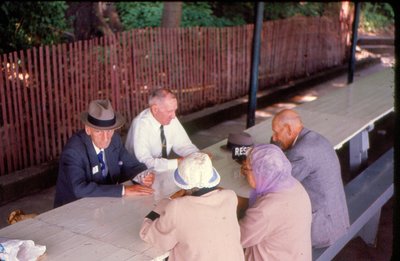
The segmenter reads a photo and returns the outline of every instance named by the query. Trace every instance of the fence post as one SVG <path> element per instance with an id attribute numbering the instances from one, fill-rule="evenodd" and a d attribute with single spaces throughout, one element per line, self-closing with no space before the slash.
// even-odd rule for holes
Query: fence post
<path id="1" fill-rule="evenodd" d="M 348 74 L 348 84 L 351 84 L 353 81 L 355 66 L 355 52 L 358 36 L 359 12 L 360 14 L 360 4 L 357 0 L 357 2 L 355 2 L 355 7 L 353 23 L 352 30 L 352 41 L 350 57 L 349 63 Z"/>
<path id="2" fill-rule="evenodd" d="M 247 128 L 254 126 L 255 122 L 255 113 L 257 100 L 256 96 L 258 87 L 258 69 L 260 58 L 260 47 L 262 24 L 263 20 L 264 2 L 257 2 L 256 19 L 255 28 L 254 26 L 253 45 L 251 71 L 251 77 L 249 95 L 248 107 Z"/>

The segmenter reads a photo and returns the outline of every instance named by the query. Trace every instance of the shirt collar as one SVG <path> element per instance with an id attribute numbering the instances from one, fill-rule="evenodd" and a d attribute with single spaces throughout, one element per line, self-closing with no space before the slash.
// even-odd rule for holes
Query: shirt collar
<path id="1" fill-rule="evenodd" d="M 297 141 L 297 140 L 304 128 L 302 128 L 302 129 L 296 137 L 293 142 L 291 146 L 292 148 L 294 146 Z"/>
<path id="2" fill-rule="evenodd" d="M 150 120 L 151 124 L 158 128 L 162 125 L 156 120 L 151 111 L 149 107 L 148 109 L 148 116 Z"/>
<path id="3" fill-rule="evenodd" d="M 105 151 L 99 148 L 92 142 L 93 145 L 95 150 L 96 154 L 99 154 L 100 151 Z"/>
<path id="4" fill-rule="evenodd" d="M 291 146 L 292 148 L 294 146 L 299 136 L 300 135 L 297 135 L 293 142 Z"/>

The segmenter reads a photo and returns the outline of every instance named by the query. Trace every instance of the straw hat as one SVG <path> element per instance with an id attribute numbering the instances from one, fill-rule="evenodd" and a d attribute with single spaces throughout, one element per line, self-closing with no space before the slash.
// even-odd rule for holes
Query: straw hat
<path id="1" fill-rule="evenodd" d="M 219 184 L 220 180 L 220 176 L 216 169 L 212 167 L 211 161 L 208 155 L 204 153 L 199 152 L 195 152 L 188 156 L 183 159 L 174 173 L 174 181 L 177 186 L 181 188 L 186 190 L 194 188 L 210 188 L 215 186 Z"/>

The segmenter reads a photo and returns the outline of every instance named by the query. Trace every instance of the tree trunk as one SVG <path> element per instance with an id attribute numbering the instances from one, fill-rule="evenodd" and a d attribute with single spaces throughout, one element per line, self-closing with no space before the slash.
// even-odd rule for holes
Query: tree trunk
<path id="1" fill-rule="evenodd" d="M 113 3 L 105 2 L 96 2 L 98 3 L 94 3 L 95 8 L 96 16 L 99 20 L 98 29 L 100 31 L 104 34 L 102 35 L 108 35 L 112 34 L 116 32 L 122 31 L 122 25 L 119 18 L 118 14 L 116 11 Z"/>
<path id="2" fill-rule="evenodd" d="M 122 26 L 117 12 L 116 11 L 113 3 L 105 2 L 68 2 L 69 6 L 67 12 L 67 17 L 74 17 L 73 23 L 74 31 L 74 40 L 84 40 L 102 36 L 112 34 L 116 32 L 122 31 Z"/>
<path id="3" fill-rule="evenodd" d="M 180 25 L 182 13 L 182 2 L 164 2 L 163 14 L 162 15 L 161 27 L 170 27 L 168 28 L 175 27 L 179 27 Z"/>

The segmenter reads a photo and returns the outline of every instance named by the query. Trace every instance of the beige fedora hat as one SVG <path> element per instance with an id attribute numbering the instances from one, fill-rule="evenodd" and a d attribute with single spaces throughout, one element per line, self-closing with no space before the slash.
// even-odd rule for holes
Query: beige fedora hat
<path id="1" fill-rule="evenodd" d="M 108 130 L 117 129 L 123 126 L 125 122 L 125 118 L 121 115 L 119 113 L 115 113 L 109 100 L 95 100 L 90 102 L 89 106 L 88 111 L 82 112 L 80 116 L 83 123 L 93 128 L 103 130 Z"/>

